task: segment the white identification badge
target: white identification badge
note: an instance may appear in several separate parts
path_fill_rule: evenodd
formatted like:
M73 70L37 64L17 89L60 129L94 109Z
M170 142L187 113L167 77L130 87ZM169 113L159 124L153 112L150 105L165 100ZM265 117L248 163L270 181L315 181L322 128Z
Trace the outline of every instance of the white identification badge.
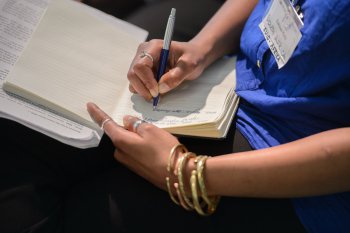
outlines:
M259 26L276 61L279 69L283 67L287 63L300 40L302 36L300 30L303 26L303 23L292 5L289 0L273 0L272 4L268 12L262 21Z

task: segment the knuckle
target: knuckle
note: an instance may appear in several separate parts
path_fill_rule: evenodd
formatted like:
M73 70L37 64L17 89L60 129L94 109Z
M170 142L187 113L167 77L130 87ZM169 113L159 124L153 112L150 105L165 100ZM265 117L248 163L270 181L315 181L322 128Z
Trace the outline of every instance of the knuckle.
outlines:
M136 76L141 80L145 87L149 89L156 86L156 85L155 81L153 77L150 77L150 73L151 73L148 69L144 64L136 64L134 70L135 68L135 76Z
M142 71L140 70L144 69L145 65L143 62L138 62L140 63L135 63L134 66L134 73L138 73L135 71Z
M143 130L146 131L152 131L154 127L152 124L148 123L146 123L145 125L144 123Z
M154 86L155 88L155 86L151 80L147 78L146 78L142 80L144 84L147 89L152 89Z
M135 69L129 69L128 74L127 72L127 77L130 82L136 75L135 71L133 70Z
M166 80L165 81L168 85L168 86L172 87L176 87L177 86L183 81L183 77L179 74L175 72L171 72L169 75L169 78Z
M157 45L162 43L162 40L158 39L151 39L148 43L152 46Z
M198 62L196 60L192 59L186 59L184 63L187 68L187 69L191 70L197 67L198 66Z
M111 139L114 145L119 148L121 144L122 146L125 142L125 139L122 137L113 137L112 135L112 139Z
M183 65L185 69L192 69L198 67L201 62L201 60L193 56L189 55L185 55L180 58L179 63L183 64Z
M143 42L141 43L140 43L137 50L139 51L142 50L147 46L148 42Z

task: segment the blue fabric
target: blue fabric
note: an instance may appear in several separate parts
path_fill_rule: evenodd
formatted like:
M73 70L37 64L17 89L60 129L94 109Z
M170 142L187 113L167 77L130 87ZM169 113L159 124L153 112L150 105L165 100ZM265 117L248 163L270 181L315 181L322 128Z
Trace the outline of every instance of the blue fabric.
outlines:
M301 30L302 37L290 60L283 68L279 69L258 26L265 14L272 0L261 0L251 15L244 28L241 39L241 50L238 56L237 65L237 81L236 92L241 98L241 104L237 114L237 126L241 132L248 140L253 148L258 149L277 145L295 140L323 131L336 128L350 126L350 0L299 0L304 17L304 26ZM350 192L328 196L294 199L293 202L297 213L301 221L309 232L350 232ZM260 61L260 69L257 65L258 60Z

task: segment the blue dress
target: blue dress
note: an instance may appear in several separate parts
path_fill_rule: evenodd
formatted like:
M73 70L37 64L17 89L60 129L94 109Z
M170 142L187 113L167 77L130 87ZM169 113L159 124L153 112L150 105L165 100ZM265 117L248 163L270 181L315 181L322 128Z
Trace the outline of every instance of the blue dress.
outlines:
M237 79L236 92L241 98L241 104L237 114L237 127L255 149L265 148L289 142L320 132L331 129L350 126L350 0L305 0L295 1L302 9L304 26L301 30L302 37L290 59L284 67L278 69L276 62L258 26L262 20L272 0L261 0L252 13L246 24L241 37L241 50L238 56L237 65ZM305 227L310 232L350 232L350 192L331 195L292 199L297 214Z

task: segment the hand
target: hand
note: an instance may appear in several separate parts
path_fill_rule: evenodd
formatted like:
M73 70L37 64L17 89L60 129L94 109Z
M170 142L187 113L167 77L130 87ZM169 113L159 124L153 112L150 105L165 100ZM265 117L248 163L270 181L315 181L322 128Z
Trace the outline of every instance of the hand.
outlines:
M143 177L161 189L166 190L166 185L165 178L167 175L166 167L169 154L170 151L173 146L179 143L177 139L169 133L149 123L141 123L135 130L134 123L140 119L130 116L124 116L124 128L112 120L107 121L104 125L103 128L105 132L110 138L116 148L114 155L115 159L123 164L139 175ZM87 110L96 123L101 126L102 122L106 119L112 119L96 105L92 103L87 103Z
M163 94L173 89L179 85L185 80L192 80L197 78L203 71L205 67L205 56L201 51L196 44L189 42L180 42L172 41L169 54L169 62L167 71L161 78L158 85L155 78L158 69L158 65L163 44L163 40L151 40L151 41L143 43L139 46L136 54L129 69L128 75L128 80L130 81L129 90L134 93L137 93L144 97L146 100L150 100L154 97L158 96L158 93ZM142 52L146 52L152 57L145 56L141 57Z

